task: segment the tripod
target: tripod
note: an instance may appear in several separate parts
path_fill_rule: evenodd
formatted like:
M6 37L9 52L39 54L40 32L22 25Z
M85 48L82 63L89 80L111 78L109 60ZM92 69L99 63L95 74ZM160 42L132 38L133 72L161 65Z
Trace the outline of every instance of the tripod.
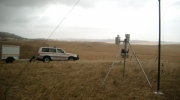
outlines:
M152 88L152 86L143 68L137 56L136 55L136 54L130 43L126 41L126 40L125 38L124 43L127 43L129 44L132 51L141 69L142 70L145 77L150 87ZM120 48L116 56L116 57L113 62L110 68L109 69L108 74L107 72L106 76L103 81L101 85L101 88L103 86L109 74L113 68L118 56L120 53L122 49ZM125 66L126 62L127 52L126 51L124 57L124 61L123 74L123 79L124 77ZM125 45L126 45L127 44L125 44Z

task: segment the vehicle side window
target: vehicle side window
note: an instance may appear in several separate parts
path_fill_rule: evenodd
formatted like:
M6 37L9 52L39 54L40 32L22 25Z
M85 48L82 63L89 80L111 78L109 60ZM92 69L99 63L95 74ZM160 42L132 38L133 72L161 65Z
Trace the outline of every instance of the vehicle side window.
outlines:
M60 53L64 53L64 51L60 49L57 49L57 52Z
M49 52L55 52L56 54L56 50L57 49L53 48L48 49L51 51Z
M42 52L49 52L49 48L42 48Z

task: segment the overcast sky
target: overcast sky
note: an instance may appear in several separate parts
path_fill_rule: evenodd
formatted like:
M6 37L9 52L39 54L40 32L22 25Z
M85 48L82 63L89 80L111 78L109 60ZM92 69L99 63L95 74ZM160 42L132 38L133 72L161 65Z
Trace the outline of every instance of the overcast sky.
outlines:
M132 40L141 40L158 41L158 19L158 0L80 0L80 1L59 27L50 38L57 39L67 39L71 38L76 39L114 39L116 35L120 35L123 39L125 34L130 34ZM62 20L78 0L0 0L0 31L13 33L26 38L45 38L49 37L52 32ZM180 42L180 0L161 0L162 28L162 41Z

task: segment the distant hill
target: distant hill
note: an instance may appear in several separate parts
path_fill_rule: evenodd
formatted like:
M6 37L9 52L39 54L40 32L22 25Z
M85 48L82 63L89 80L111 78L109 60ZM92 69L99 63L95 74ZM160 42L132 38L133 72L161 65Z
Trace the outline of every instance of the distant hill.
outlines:
M73 41L88 42L98 42L113 43L114 44L115 43L115 39L60 39L63 41ZM153 41L139 40L130 40L130 43L134 44L138 44L153 45L158 45L158 41ZM161 41L161 44L180 44L180 42L173 42Z
M56 41L70 41L85 42L100 42L111 43L115 43L115 39L74 39L70 38L68 39L49 39L47 40ZM46 38L40 38L30 39L19 36L12 33L4 32L0 32L0 40L14 39L19 40L44 40L45 42ZM153 41L139 40L130 40L130 43L135 44L145 44L154 45L158 45L158 41ZM173 42L161 41L162 44L180 44L180 42Z
M5 32L0 32L0 38L5 39L11 38L16 39L26 39L22 37L11 33Z

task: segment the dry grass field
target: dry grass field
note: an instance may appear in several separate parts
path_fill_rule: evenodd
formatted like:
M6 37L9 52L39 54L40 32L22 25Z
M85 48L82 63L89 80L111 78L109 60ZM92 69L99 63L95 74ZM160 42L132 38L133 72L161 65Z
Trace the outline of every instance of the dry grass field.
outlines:
M4 61L0 61L0 100L5 100L5 95L7 100L180 100L180 90L179 86L180 82L180 45L163 45L162 47L161 78L160 91L164 93L163 95L155 95L154 93L157 89L157 45L132 45L148 77L151 84L153 85L151 89L149 85L131 50L130 51L130 55L127 61L125 69L125 76L123 79L123 59L119 56L105 83L101 86L103 81L111 66L119 49L119 47L113 44L104 43L96 42L78 42L48 41L44 46L54 46L62 48L67 52L79 54L81 60L77 61L52 61L49 63L44 63L40 61L34 61L30 63L27 61L16 61L10 64L6 64ZM21 59L28 59L35 55L39 48L43 43L43 41L1 41L0 45L8 44L21 46ZM4 96L4 93L13 81L19 74L23 69L23 71L17 79L8 90Z

